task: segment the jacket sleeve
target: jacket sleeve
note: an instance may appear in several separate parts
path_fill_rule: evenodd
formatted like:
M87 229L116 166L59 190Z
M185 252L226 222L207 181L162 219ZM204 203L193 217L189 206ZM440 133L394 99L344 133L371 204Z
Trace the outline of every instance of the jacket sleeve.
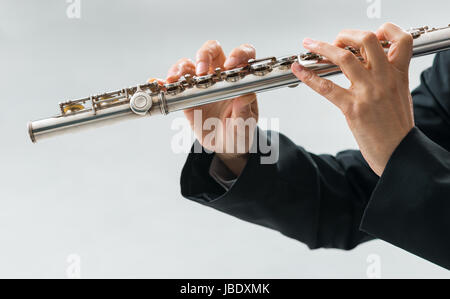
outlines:
M273 164L260 164L262 155L259 151L250 155L248 163L241 175L228 191L218 184L209 174L209 168L213 155L204 153L198 154L190 154L183 169L181 179L181 190L184 197L250 222L277 230L286 235L307 244L311 248L328 247L344 249L350 249L363 242L373 238L367 233L371 228L362 226L366 233L360 230L362 218L375 186L380 190L387 190L381 184L377 184L379 179L368 166L359 151L344 151L335 156L310 154L281 134L273 148L278 148L278 161ZM433 66L421 75L421 84L413 93L414 109L416 124L431 140L415 130L409 138L414 141L405 140L405 144L415 143L438 144L448 151L450 147L450 123L449 119L450 103L450 50L437 55ZM389 186L399 192L409 187L402 185L404 179L399 171L389 176L393 184ZM258 131L258 137L263 143L271 140L271 134ZM415 163L416 173L420 177L422 164ZM374 235L382 237L379 232L374 231ZM377 197L373 197L371 203L376 202ZM392 163L393 167L402 163ZM435 151L429 151L430 156ZM413 157L414 152L408 156Z
M371 235L386 241L444 267L450 269L450 153L446 150L432 141L417 128L413 128L411 132L404 138L391 157L375 189L366 209L360 228Z
M421 129L414 128L405 138L394 152L376 188L368 205L361 225L361 229L377 237L442 266L450 269L450 112L450 50L436 55L433 66L422 73L420 86L413 91L414 110L416 126Z
M414 108L414 114L416 126L428 137L448 151L450 151L450 50L437 54L431 67L422 72L421 77L421 84L412 92Z
M372 239L369 235L360 231L359 227L365 207L378 178L370 169L358 151L347 151L339 153L336 157L328 155L316 155L309 153L281 134L278 138L271 138L276 133L258 131L258 144L269 144L272 149L278 151L278 161L273 164L264 164L262 151L258 150L250 155L246 166L238 179L227 192L210 176L208 171L213 155L205 153L190 154L183 169L181 179L181 190L184 197L247 221L279 231L285 235L303 242L311 248L327 247L332 248L350 249L362 242Z

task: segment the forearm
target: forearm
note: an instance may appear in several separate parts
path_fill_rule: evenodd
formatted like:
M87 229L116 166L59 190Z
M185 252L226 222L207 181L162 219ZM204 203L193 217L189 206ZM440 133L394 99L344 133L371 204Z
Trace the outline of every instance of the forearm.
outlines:
M227 190L209 175L209 171L213 155L201 154L190 154L183 170L181 184L183 196L241 219L277 230L285 235L303 242L311 248L328 247L346 249L350 249L363 242L373 238L359 231L359 225L365 207L378 178L370 169L356 150L340 153L336 158L328 155L318 156L308 153L281 134L278 144L272 146L279 149L279 160L274 164L261 163L262 155L260 151L248 155L248 161L236 182Z

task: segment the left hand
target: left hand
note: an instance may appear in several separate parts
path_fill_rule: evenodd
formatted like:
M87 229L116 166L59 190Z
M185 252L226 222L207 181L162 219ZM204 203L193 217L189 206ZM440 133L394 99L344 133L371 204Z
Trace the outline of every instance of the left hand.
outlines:
M414 126L412 99L409 89L408 69L412 53L412 36L393 24L387 22L376 33L353 30L345 30L340 33L333 45L324 42L307 39L303 41L304 47L313 52L324 56L333 63L339 66L351 83L351 87L347 90L326 79L321 78L311 71L296 63L292 64L292 71L299 79L314 90L328 99L342 111L365 159L371 168L377 175L381 176L393 152L402 140ZM346 45L359 49L364 59L363 63L348 50L343 49ZM390 40L391 44L387 56L380 44L380 40Z
M198 140L204 148L214 152L235 175L239 176L246 164L248 159L248 153L253 142L254 133L258 119L258 108L256 94L252 93L228 100L216 102L199 106L185 110L185 115L189 122ZM211 40L204 43L202 47L197 51L197 58L195 63L189 59L181 59L170 68L166 80L169 83L175 82L182 76L186 74L201 76L208 74L212 74L217 67L226 70L247 65L249 59L255 58L256 52L255 48L249 44L244 44L232 50L228 57L225 54L218 41ZM215 118L221 122L221 130L212 125L215 128L205 129L205 123ZM196 110L202 112L202 119L195 120L194 113ZM247 125L242 129L238 130L239 120L252 125ZM214 138L210 139L212 131ZM202 122L196 125L195 121Z

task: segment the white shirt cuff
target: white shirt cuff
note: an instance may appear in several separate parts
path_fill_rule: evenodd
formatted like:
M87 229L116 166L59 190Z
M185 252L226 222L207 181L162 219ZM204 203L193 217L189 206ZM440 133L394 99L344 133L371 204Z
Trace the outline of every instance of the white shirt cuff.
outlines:
M228 191L237 180L237 178L227 167L220 159L216 154L212 159L211 164L209 169L209 173L212 178L227 191Z

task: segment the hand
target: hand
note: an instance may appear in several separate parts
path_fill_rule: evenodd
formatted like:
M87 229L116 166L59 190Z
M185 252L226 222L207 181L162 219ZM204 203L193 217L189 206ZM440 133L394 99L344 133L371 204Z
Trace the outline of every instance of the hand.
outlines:
M303 41L304 47L312 52L322 55L335 64L339 66L351 83L351 87L347 90L328 80L321 78L297 63L292 65L292 71L298 78L314 90L328 99L342 111L365 159L371 168L377 175L381 176L390 157L401 141L414 126L412 99L409 89L408 70L412 52L412 36L391 23L385 23L376 33L353 30L345 30L340 33L333 45L323 42L307 39ZM343 49L346 45L359 49L364 59L362 63L350 51ZM388 40L392 43L386 56L379 40Z
M248 153L253 141L254 130L248 127L244 130L239 130L229 122L227 123L227 119L234 121L240 118L247 120L252 117L255 121L255 126L258 119L258 110L256 94L249 94L247 95L224 101L209 104L185 110L184 112L197 138L203 147L211 151L215 152L218 156L233 173L238 176L246 165ZM175 82L182 76L186 74L201 76L214 72L215 68L230 69L246 65L249 59L255 58L255 50L253 46L246 44L234 49L227 58L220 45L217 41L207 41L197 52L195 65L190 59L185 58L181 59L170 68L166 80L168 83ZM211 129L203 129L206 119L216 118L222 123L221 130ZM200 110L202 113L202 122L201 126L198 124L194 125L194 110ZM245 144L245 149L237 149L238 144L237 140L242 140L241 144ZM208 140L208 134L215 130L215 138L212 140ZM231 150L227 146L227 141L234 140L234 145Z

